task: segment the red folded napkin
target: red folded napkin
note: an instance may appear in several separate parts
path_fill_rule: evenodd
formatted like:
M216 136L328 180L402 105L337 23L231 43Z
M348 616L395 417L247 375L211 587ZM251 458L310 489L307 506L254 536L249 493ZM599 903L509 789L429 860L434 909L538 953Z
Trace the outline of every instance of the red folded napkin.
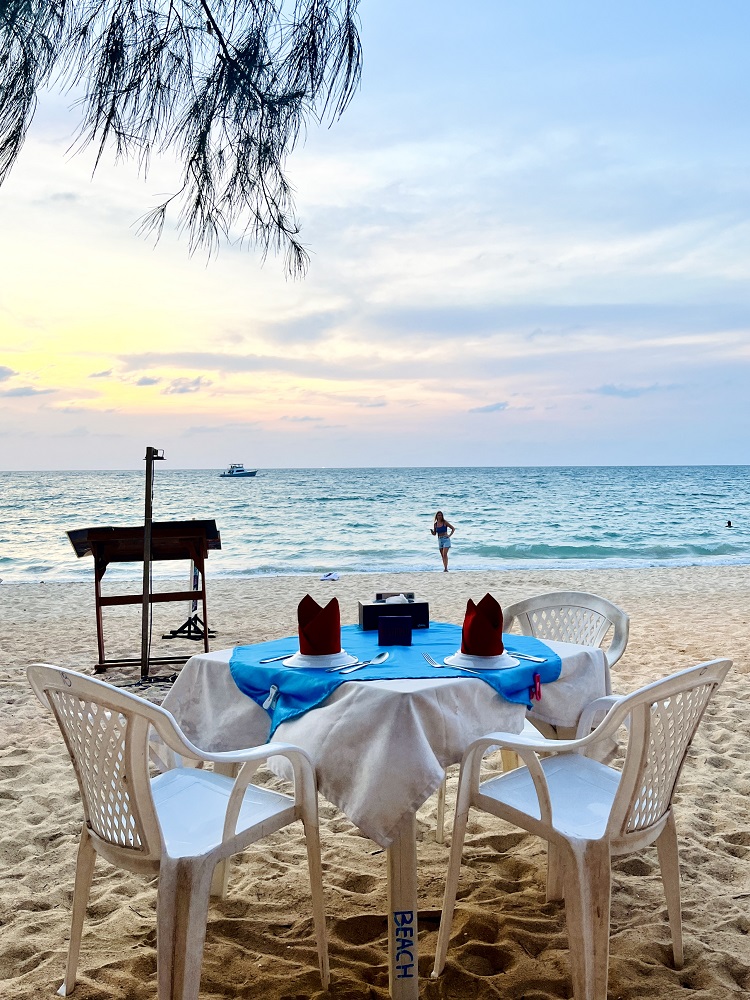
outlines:
M476 604L469 598L462 631L461 652L467 655L482 656L499 656L505 651L502 638L503 616L501 607L495 598L488 593Z
M333 654L341 652L340 625L340 612L338 600L334 597L323 609L310 595L306 595L298 605L298 617L300 653L309 656Z

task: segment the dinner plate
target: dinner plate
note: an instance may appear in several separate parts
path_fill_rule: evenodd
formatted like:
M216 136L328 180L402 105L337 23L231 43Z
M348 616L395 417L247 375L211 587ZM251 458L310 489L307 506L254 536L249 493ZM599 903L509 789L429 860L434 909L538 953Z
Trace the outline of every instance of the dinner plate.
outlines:
M358 657L352 655L343 650L334 654L326 654L313 656L302 654L299 651L283 661L284 666L302 668L310 668L325 669L333 667L343 667L358 662Z
M519 665L519 660L506 652L496 656L479 656L469 655L458 651L444 659L444 663L449 666L464 667L475 670L491 670L508 669Z

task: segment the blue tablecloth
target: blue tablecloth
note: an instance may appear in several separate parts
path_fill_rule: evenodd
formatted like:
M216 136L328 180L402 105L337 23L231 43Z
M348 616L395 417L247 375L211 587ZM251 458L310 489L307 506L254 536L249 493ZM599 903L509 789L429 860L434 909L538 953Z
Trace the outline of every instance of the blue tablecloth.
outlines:
M412 646L378 647L378 631L363 631L357 624L341 628L341 648L360 659L369 659L384 648L391 654L385 663L362 668L351 674L328 673L323 669L285 667L282 662L262 665L259 660L288 652L290 656L299 650L298 636L294 636L249 646L236 646L230 660L230 672L239 689L267 711L271 718L271 736L281 723L303 714L323 702L343 683L405 678L474 677L464 671L446 666L439 670L427 664L422 655L423 651L429 652L438 662L460 649L461 630L459 626L443 623L431 623L429 628L413 630ZM528 636L504 635L506 651L546 657L545 663L521 662L517 667L495 671L483 671L480 678L508 701L530 705L530 691L534 685L534 675L538 673L543 684L557 680L561 670L561 658L539 640Z

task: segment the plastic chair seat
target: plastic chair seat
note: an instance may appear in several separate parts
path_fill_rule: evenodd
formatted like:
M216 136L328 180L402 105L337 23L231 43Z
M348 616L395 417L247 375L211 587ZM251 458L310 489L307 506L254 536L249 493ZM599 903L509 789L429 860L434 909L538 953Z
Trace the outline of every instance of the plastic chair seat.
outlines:
M194 857L209 853L221 845L228 801L234 784L233 779L213 772L192 768L178 768L156 776L151 782L152 794L163 836L166 853L173 858ZM282 828L295 820L295 802L287 796L250 785L244 796L238 817L238 829L263 824L263 836ZM228 847L227 855L233 851Z
M595 760L579 755L548 758L540 762L547 782L552 808L553 828L566 837L585 839L598 839L604 836L612 807L620 782L620 772ZM523 767L481 783L476 805L492 812L491 802L499 803L541 821L541 813L535 787L528 768Z

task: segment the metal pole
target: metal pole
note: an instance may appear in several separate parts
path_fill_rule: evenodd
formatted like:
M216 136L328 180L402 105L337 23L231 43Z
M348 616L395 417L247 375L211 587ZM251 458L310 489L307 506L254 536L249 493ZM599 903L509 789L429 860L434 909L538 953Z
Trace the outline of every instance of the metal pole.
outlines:
M152 542L152 507L153 465L155 459L164 459L163 453L153 447L147 447L145 456L146 470L144 524L143 586L141 653L141 679L147 679L149 674L150 604L150 577Z

